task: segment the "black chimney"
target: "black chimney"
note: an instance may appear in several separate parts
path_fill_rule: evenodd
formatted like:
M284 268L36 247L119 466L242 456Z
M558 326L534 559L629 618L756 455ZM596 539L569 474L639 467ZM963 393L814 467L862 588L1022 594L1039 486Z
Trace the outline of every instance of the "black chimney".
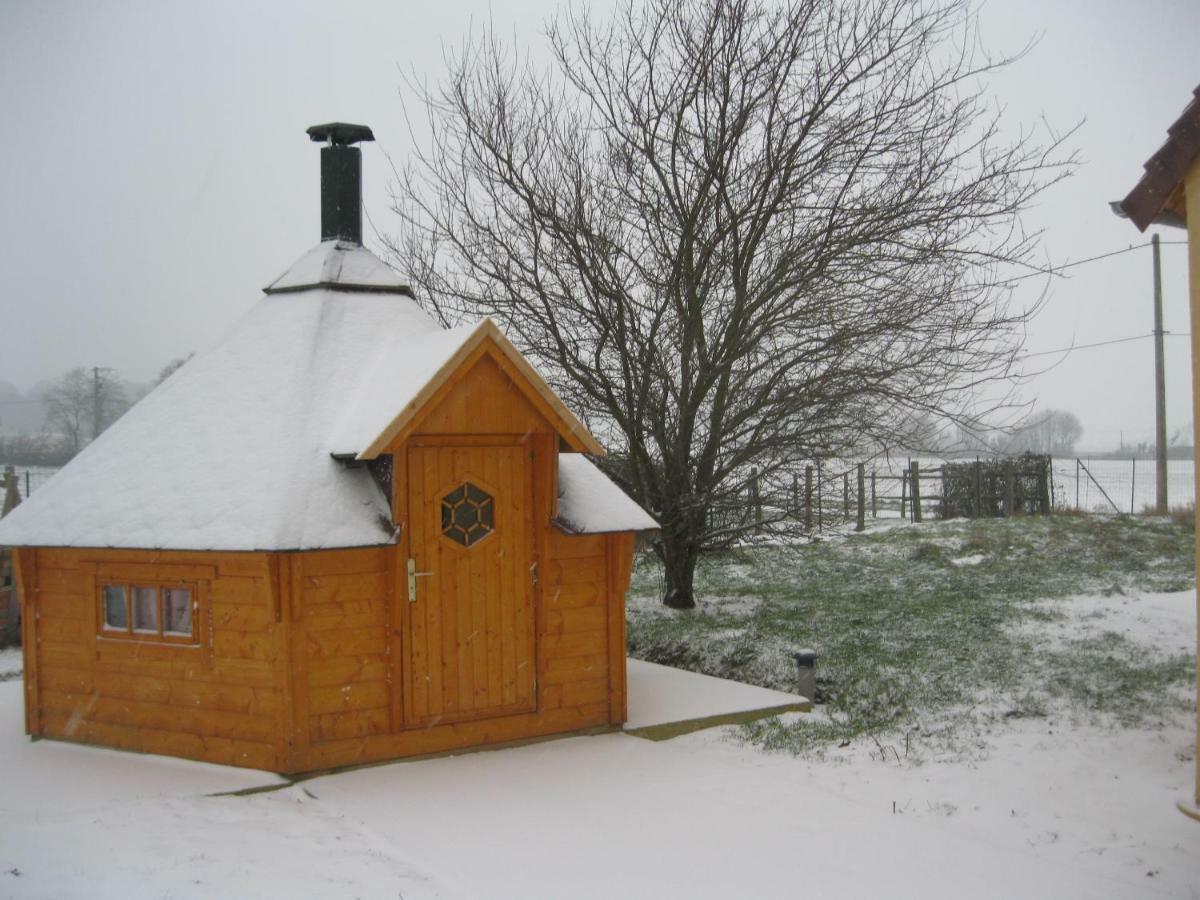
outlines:
M329 123L310 127L306 131L314 142L328 141L328 145L321 149L321 240L325 241L338 239L362 244L361 206L361 151L352 144L364 141L373 141L375 137L368 126L340 123Z

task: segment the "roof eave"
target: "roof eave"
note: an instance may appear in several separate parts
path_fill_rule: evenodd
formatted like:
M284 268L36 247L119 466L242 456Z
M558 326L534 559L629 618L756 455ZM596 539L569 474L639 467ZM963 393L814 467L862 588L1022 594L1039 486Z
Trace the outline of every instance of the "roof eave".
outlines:
M1180 116L1168 129L1168 139L1144 165L1145 172L1136 185L1118 205L1142 232L1154 223L1174 227L1186 227L1186 207L1179 193L1180 186L1191 167L1200 159L1200 85L1193 90L1193 98Z
M631 533L637 535L647 535L661 532L661 526L650 528L625 528L591 529L583 528L561 516L555 516L550 521L552 526L562 534L569 536L612 534L624 534Z
M411 287L399 285L395 286L349 284L337 282L324 281L307 284L287 286L278 288L268 286L262 290L264 294L271 295L294 293L312 290L327 290L341 292L391 294L397 294L416 299Z

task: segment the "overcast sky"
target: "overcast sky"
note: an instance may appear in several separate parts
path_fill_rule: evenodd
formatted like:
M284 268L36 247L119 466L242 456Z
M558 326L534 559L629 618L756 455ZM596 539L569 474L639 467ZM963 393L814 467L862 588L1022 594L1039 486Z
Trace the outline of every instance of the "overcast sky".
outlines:
M336 119L372 126L378 143L363 145L366 215L387 231L387 154L401 162L411 147L401 104L402 69L436 81L442 71L442 48L487 16L522 41L536 42L543 22L560 6L556 0L407 2L141 3L0 0L0 91L5 129L0 154L4 201L0 211L1 333L0 378L24 389L77 365L111 366L131 380L150 380L167 361L215 342L261 295L259 290L319 239L318 150L304 135L306 126ZM1014 129L1047 121L1060 131L1084 120L1073 142L1084 162L1075 176L1047 195L1026 221L1043 230L1046 259L1061 264L1141 243L1148 239L1107 209L1131 188L1200 80L1194 41L1200 33L1200 1L1097 2L1093 0L990 0L981 14L984 44L1003 53L1039 40L1027 56L993 81L992 90ZM1070 408L1086 425L1085 446L1099 448L1153 437L1153 343L1149 339L1031 360L1059 364L1023 389L1042 406ZM1070 277L1054 279L1046 309L1028 330L1030 353L1147 334L1152 326L1150 254L1148 248L1072 269ZM1167 340L1169 430L1191 421L1188 342L1178 336ZM1164 247L1165 328L1181 334L1189 332L1184 247ZM1182 241L1183 231L1165 229L1163 241ZM1028 300L1044 285L1032 278Z

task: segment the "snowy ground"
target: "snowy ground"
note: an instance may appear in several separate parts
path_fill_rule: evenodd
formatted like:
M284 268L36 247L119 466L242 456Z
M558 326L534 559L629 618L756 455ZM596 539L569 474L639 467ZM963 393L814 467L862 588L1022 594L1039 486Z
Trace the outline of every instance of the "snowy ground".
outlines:
M20 647L0 648L0 681L9 680L20 677L23 669L23 655Z
M492 752L375 767L327 776L248 796L212 795L283 781L274 775L23 738L19 681L0 685L0 897L398 897L411 898L720 897L1200 897L1200 826L1174 809L1192 786L1196 721L1182 714L1151 730L1106 728L1061 717L1001 720L988 735L984 757L916 766L881 762L862 741L818 761L768 754L733 740L734 729L717 729L658 743L620 734L568 739ZM1079 620L1184 644L1195 634L1194 592L1155 595L1136 605L1124 597L1082 597L1071 601ZM709 679L696 679L698 694L710 689Z

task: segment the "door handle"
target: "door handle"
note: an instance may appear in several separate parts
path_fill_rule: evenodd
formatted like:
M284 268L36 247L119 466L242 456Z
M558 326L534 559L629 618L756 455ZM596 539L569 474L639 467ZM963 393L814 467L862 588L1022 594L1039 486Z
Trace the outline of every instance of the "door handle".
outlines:
M416 564L414 558L409 558L407 562L408 590L409 602L415 604L417 597L417 578L422 577L428 577L434 575L434 572L420 572L416 570Z

